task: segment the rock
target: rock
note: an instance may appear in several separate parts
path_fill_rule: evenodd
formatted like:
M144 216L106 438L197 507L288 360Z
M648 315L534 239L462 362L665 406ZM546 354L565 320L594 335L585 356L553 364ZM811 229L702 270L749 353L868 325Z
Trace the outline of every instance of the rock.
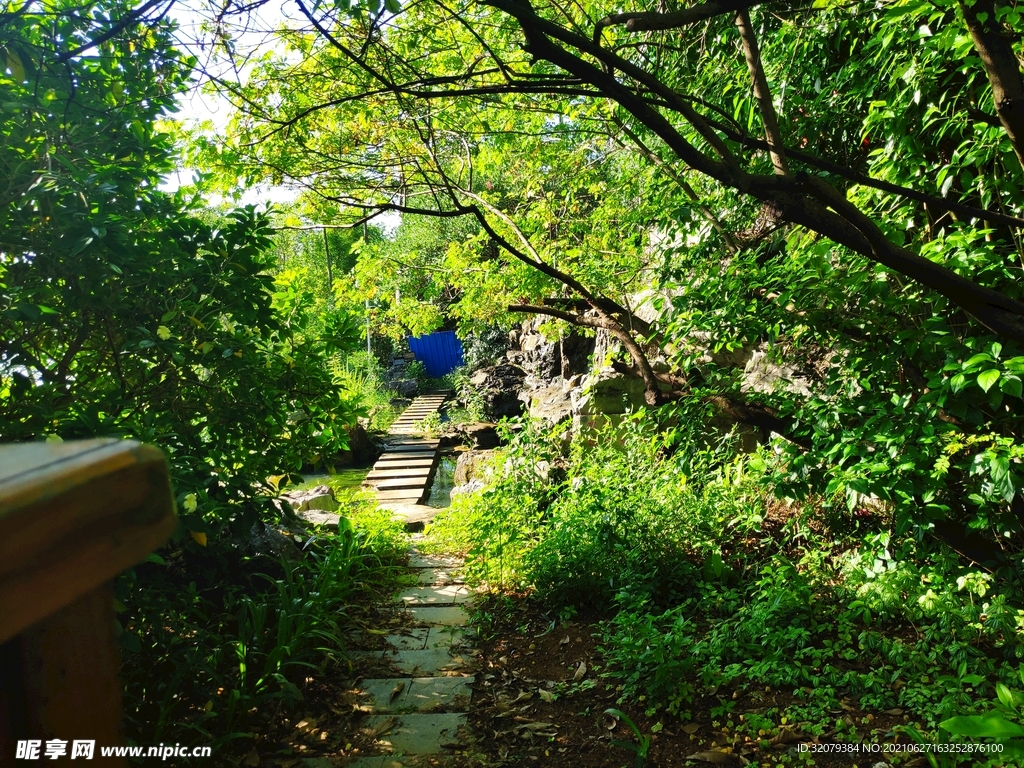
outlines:
M339 506L331 488L325 485L321 485L308 490L290 492L282 495L296 513L313 510L331 512L337 511Z
M341 453L338 463L342 465L370 465L382 454L382 447L376 443L365 429L362 423L347 428L349 448Z
M291 562L302 558L301 552L289 531L283 530L268 526L262 522L258 522L251 528L249 535L242 543L237 546L237 550L250 557L260 555L276 558L283 557Z
M508 363L504 363L480 369L470 379L470 384L482 395L485 417L490 421L496 421L502 418L518 416L524 409L518 398L518 393L522 386L525 376L521 369Z
M572 415L572 406L571 387L567 386L567 382L560 375L548 386L522 393L521 397L526 399L529 414L531 418L544 420L553 425L560 423Z
M475 423L463 427L461 431L473 449L477 450L497 448L501 442L494 424L486 423Z
M415 379L399 379L388 382L387 386L403 398L411 398L415 397L419 389L419 382Z
M304 510L296 513L300 519L309 524L336 530L339 525L339 515L336 511L335 513L310 510Z
M490 473L485 470L485 464L494 456L495 450L470 450L459 454L453 475L453 482L455 486L463 486L475 479L483 479Z
M483 481L479 479L474 479L465 484L454 486L450 492L450 497L453 498L460 495L468 495L483 489L485 485Z

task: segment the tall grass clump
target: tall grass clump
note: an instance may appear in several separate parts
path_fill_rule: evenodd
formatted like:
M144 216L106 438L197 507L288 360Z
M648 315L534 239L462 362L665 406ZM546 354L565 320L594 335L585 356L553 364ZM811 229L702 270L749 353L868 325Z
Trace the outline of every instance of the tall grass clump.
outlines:
M407 543L404 527L390 519L390 514L366 505L339 519L338 532L321 530L307 539L302 552L280 557L199 552L191 540L124 574L116 584L124 665L126 733L132 743L203 743L228 752L248 749L245 743L303 705L309 686L347 675L346 635L355 628L362 607L394 584Z

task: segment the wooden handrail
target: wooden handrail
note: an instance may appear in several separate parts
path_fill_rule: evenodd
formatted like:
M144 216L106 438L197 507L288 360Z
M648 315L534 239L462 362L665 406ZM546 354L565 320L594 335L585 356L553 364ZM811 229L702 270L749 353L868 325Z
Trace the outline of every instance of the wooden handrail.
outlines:
M122 570L141 561L165 542L177 524L166 459L158 449L132 441L108 439L75 442L0 445L0 766L13 761L16 741L27 739L87 739L108 747L120 743L120 685L117 680L119 657L111 581ZM107 759L105 765L126 765L123 759Z

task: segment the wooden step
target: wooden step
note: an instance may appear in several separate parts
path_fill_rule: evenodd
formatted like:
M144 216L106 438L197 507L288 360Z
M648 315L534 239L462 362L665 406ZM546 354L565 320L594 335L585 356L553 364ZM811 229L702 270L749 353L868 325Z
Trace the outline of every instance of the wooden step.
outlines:
M403 468L407 467L410 468L433 467L436 462L435 457L429 456L422 458L411 458L407 455L392 459L380 459L374 466L372 471Z
M433 465L416 467L412 467L392 465L386 466L376 466L368 473L367 478L384 477L429 476L433 471Z
M403 501L415 504L420 502L425 495L424 490L407 489L403 490L388 490L375 492L376 498L381 501Z
M381 457L374 466L382 464L394 464L398 462L409 464L411 466L419 466L423 462L434 463L437 456L436 451L425 452L411 452L395 454L386 454Z

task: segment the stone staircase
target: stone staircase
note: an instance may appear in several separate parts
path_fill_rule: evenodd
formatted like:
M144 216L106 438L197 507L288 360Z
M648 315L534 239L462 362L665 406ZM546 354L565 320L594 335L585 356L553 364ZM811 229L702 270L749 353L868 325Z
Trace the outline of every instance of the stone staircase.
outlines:
M358 758L352 765L361 768L410 768L414 766L437 765L439 757L451 755L466 746L464 734L466 714L475 678L467 667L469 658L463 653L472 639L465 626L469 617L467 608L473 593L465 587L457 573L462 561L420 554L413 546L408 564L418 583L400 592L396 599L411 616L409 628L387 636L387 649L373 654L374 658L386 659L401 675L396 677L364 679L358 686L362 710L370 713L361 724L364 731L374 734L377 749L388 754Z

